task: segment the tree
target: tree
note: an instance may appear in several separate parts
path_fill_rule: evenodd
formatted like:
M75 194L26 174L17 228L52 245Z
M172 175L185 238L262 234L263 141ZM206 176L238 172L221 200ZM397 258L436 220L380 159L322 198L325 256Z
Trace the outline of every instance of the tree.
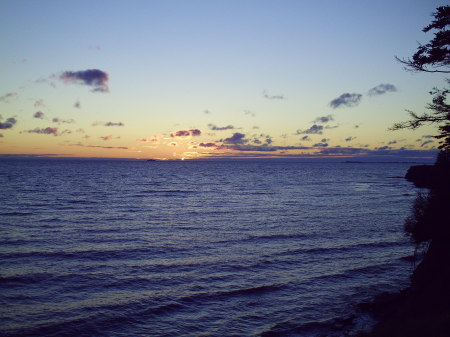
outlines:
M400 59L396 57L397 60L406 65L406 69L419 72L444 73L450 73L450 30L446 30L450 23L450 6L440 6L433 15L435 19L432 23L423 29L424 33L433 29L437 30L434 37L428 44L419 46L417 52L413 55L412 59ZM450 92L450 88L442 89L434 88L430 93L433 97L431 103L427 104L426 108L432 112L420 114L407 110L411 116L411 120L404 122L394 124L389 130L410 129L415 129L425 124L438 124L439 135L433 136L439 140L439 149L447 152L450 151L450 105L446 102L447 96ZM450 80L447 78L447 84L450 84Z
M422 29L424 33L428 32L432 29L437 29L435 36L427 45L419 45L417 52L413 55L412 59L400 59L396 57L397 60L406 65L406 69L411 71L432 72L450 73L450 70L446 69L450 64L450 52L449 48L450 44L450 31L445 28L450 24L450 6L442 6L437 8L437 12L433 14L435 19L431 24Z

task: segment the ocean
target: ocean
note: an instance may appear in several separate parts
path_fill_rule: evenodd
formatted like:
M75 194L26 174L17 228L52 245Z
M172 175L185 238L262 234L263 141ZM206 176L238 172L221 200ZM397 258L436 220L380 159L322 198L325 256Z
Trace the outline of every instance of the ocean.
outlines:
M407 258L415 249L403 233L403 224L418 190L403 178L410 163L332 163L277 161L162 161L71 159L12 159L0 160L0 336L7 336L269 336L343 336L348 333L349 323L365 325L365 319L356 305L383 291L395 291L407 286L412 266Z

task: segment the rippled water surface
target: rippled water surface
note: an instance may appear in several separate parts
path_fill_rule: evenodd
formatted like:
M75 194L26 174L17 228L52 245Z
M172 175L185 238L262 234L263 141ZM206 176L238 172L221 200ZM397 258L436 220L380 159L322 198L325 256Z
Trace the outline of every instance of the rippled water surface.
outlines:
M406 284L411 265L403 259L413 251L402 231L402 224L416 192L414 187L403 178L409 164L305 163L283 162L154 162L115 160L37 159L5 159L0 162L0 318L0 335L8 336L314 336L314 328L331 329L329 334L343 335L334 322L355 313L355 304L381 291L397 289Z

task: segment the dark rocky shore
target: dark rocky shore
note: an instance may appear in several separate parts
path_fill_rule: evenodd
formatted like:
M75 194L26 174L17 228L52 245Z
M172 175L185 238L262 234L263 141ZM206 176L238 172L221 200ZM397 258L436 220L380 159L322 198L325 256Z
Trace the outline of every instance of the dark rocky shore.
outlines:
M428 189L428 194L419 194L412 209L412 214L405 222L405 231L417 245L416 251L423 249L424 253L423 258L417 266L411 276L411 284L409 288L394 294L381 294L371 302L360 305L361 309L372 314L379 321L370 332L359 333L359 337L377 337L381 336L400 337L423 337L427 336L440 337L450 337L450 165L449 152L440 155L435 165L423 165L411 167L405 177L416 184L416 186Z

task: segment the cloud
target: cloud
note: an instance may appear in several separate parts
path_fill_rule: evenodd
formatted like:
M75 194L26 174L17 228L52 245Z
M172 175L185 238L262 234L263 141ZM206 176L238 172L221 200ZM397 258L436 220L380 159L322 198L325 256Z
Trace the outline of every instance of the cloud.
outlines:
M303 134L322 134L323 132L324 127L321 125L314 124L308 129L303 131L301 130L297 130L296 134L298 135Z
M228 125L223 127L219 127L215 125L210 123L211 124L208 124L209 129L212 130L216 131L231 130L235 129L235 127L231 125Z
M331 101L329 105L333 108L338 108L344 106L348 107L352 107L357 106L360 102L362 98L362 94L352 93L345 93L343 94L337 98Z
M392 145L397 144L397 141L395 140L391 141L390 142L389 140L388 145Z
M263 97L265 97L267 99L271 99L271 100L275 99L282 100L286 98L282 95L269 95L265 89L263 92Z
M429 140L424 142L419 146L423 147L428 144L433 143L435 142L433 140Z
M249 110L244 110L244 114L247 115L252 116L250 117L255 117L256 115L255 113Z
M205 143L201 142L203 143L198 144L198 147L207 148L217 147L218 146L214 143L208 142L210 143Z
M11 99L17 96L18 94L14 92L9 92L11 93L7 93L2 96L0 96L0 101L7 103L9 103Z
M86 145L79 143L75 144L70 144L70 146L76 146L92 148L112 149L128 149L128 147L124 147L118 146L119 147L111 146L106 146L90 145Z
M116 122L108 122L103 125L105 126L109 126L107 127L112 126L124 126L124 123L120 122L114 123Z
M107 73L97 69L88 69L90 70L78 71L66 71L60 75L60 79L66 83L70 83L81 84L93 87L92 92L103 92L105 93L110 91L107 84L109 77Z
M315 147L319 147L323 148L324 147L328 147L328 143L320 142L321 143L317 143L312 146Z
M302 138L299 139L302 141L311 141L311 138L310 137L306 135L307 136L303 136Z
M34 113L33 117L39 119L44 119L44 113L40 111L38 111Z
M70 123L74 123L76 122L72 119L68 119L66 120L58 118L53 118L52 121L54 123L62 124L63 123L72 124Z
M170 137L171 136L173 138L186 138L191 136L195 137L196 136L200 136L201 134L201 130L197 129L191 129L189 130L179 130L175 132L171 133Z
M80 109L81 108L81 104L79 100L78 100L74 103L74 107Z
M108 126L106 127L115 126L124 126L124 123L120 122L105 122L107 123L98 121L93 123L92 122L92 126Z
M28 133L45 134L57 136L58 134L58 128L46 127L48 128L34 128L36 129L25 131Z
M5 136L2 134L0 134L0 138L3 138Z
M326 116L318 117L312 122L315 123L327 123L331 121L334 121L334 119L332 115L328 115Z
M223 141L224 144L228 144L241 145L247 143L248 141L249 140L245 139L245 134L244 134L237 132L238 133L234 133L231 137L227 138L226 137Z
M353 140L357 138L356 137L350 136L344 139L346 140L344 141L349 142Z
M105 136L101 136L100 138L104 141L108 141L114 139L120 139L120 136L113 137L112 135L109 135Z
M11 129L17 122L17 120L13 117L9 117L11 118L7 118L5 122L0 122L0 129ZM0 119L1 121L1 117L0 115Z
M45 104L43 99L39 99L35 101L34 106L35 107L41 107L45 106Z
M374 87L369 90L368 95L371 96L375 96L382 95L389 92L396 92L397 90L397 89L394 85L390 84L381 84L379 85Z
M206 110L203 111L205 115L206 114L211 114L211 111L210 111L206 109Z

